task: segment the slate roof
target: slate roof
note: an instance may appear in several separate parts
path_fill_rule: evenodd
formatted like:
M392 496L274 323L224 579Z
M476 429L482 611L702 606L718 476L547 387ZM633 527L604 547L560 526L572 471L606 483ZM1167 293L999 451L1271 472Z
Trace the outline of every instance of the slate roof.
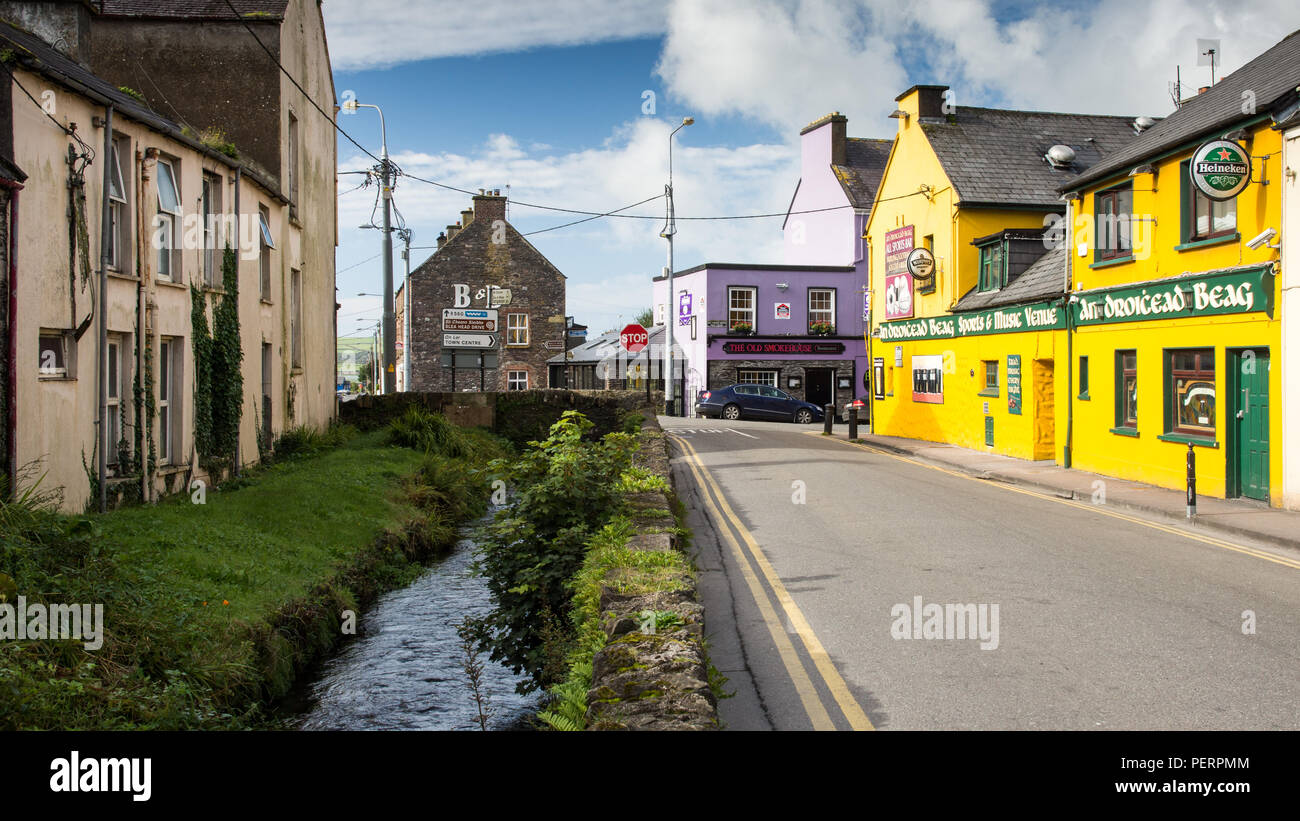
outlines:
M962 205L1026 205L1058 209L1063 207L1058 189L1132 142L1137 135L1132 126L1133 117L1072 114L994 109L962 106L945 121L926 119L919 123L953 185ZM1043 158L1049 148L1060 143L1073 148L1077 159L1067 168L1054 168Z
M858 138L846 138L846 163L842 165L832 164L831 168L855 208L870 209L876 197L893 142L893 140Z
M991 308L1001 306L1042 301L1061 296L1064 292L1064 274L1066 259L1066 249L1064 243L1048 251L999 291L981 292L976 288L969 292L952 308L952 312L959 312Z
M1068 191L1125 170L1141 161L1198 139L1221 136L1223 130L1247 118L1242 111L1243 93L1253 93L1257 112L1263 113L1283 109L1297 100L1296 89L1300 81L1300 31L1296 31L1234 72L1224 77L1206 92L1183 102L1182 106L1132 141L1061 188Z
M621 330L603 333L568 351L551 357L547 360L548 364L569 364L574 365L598 363L618 354L621 346L620 340ZM648 341L650 345L663 343L666 329L665 325L656 325L648 329ZM675 351L680 346L675 345Z
M41 75L52 81L98 101L106 99L111 102L117 115L125 116L230 166L243 166L245 175L282 202L288 202L276 184L257 171L216 151L185 135L180 125L152 111L144 104L101 78L79 63L69 58L36 35L0 20L0 46L14 50L14 63L24 69ZM14 89L13 106L29 104L21 90Z
M101 15L112 17L165 18L172 19L235 19L225 0L101 0ZM288 0L230 0L241 16L254 15L278 19L283 19Z

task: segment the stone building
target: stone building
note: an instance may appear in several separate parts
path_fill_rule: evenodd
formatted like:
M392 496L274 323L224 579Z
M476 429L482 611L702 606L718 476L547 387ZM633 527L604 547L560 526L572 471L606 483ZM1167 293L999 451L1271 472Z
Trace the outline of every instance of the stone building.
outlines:
M433 255L411 272L409 283L411 380L410 391L498 391L548 388L547 359L565 350L565 276L505 220L506 198L493 191L473 196L473 208L462 212L462 221L447 227Z
M98 456L104 454L109 495L149 499L182 489L213 467L256 462L273 436L293 425L325 426L336 416L334 291L335 181L334 93L319 5L311 0L236 0L243 17L219 16L224 3L182 0L166 4L109 0L97 3L0 1L0 38L6 73L0 85L0 150L27 173L13 237L13 316L9 318L13 390L4 419L11 473L34 463L44 475L42 488L62 487L64 508L80 510L96 500ZM218 308L229 303L237 280L241 390L227 404L241 406L237 420L223 425L234 437L233 452L204 451L208 394L197 395L198 315L212 332ZM260 140L223 129L250 116L236 74L278 89L259 110ZM121 40L151 45L138 49L139 80L108 58ZM238 71L221 71L218 55L241 40L252 45ZM169 75L184 62L210 69L177 86ZM234 250L234 281L224 266L224 247ZM171 34L157 34L161 15ZM274 60L253 39L266 41Z

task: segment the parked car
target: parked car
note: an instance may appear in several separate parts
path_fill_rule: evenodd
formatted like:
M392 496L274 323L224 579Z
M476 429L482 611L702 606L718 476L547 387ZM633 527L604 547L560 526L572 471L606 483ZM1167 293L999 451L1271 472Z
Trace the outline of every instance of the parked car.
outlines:
M716 390L701 392L695 407L697 414L704 417L717 417L730 420L745 418L788 421L805 424L824 420L824 410L811 403L796 399L778 388L764 385L742 383Z

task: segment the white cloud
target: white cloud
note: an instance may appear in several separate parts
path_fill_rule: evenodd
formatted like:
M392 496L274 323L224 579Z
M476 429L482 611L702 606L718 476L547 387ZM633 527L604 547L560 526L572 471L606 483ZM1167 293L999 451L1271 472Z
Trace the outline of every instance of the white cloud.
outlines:
M652 0L557 0L523 3L512 0L477 0L473 2L412 3L407 0L332 0L323 6L334 70L355 70L384 67L422 59L516 51L545 46L573 45L656 35L663 32L664 20L663 3Z

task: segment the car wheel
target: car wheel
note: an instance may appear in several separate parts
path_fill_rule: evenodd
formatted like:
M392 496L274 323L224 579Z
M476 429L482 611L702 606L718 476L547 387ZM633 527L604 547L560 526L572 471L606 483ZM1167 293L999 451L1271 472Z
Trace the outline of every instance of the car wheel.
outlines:
M723 410L722 414L725 419L734 421L739 419L741 414L738 406L734 404L728 404Z
M812 420L812 412L805 408L797 411L794 418L794 422L801 424L809 424Z

